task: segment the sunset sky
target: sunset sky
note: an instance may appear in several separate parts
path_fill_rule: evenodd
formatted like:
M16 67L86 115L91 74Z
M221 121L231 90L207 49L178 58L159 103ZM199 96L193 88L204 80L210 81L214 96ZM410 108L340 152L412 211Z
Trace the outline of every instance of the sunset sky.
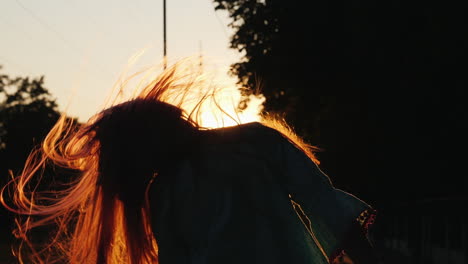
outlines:
M12 76L27 76L34 77L45 76L45 85L57 100L61 111L69 104L67 113L84 121L101 109L103 103L132 56L144 50L144 53L129 72L134 72L146 66L161 64L163 52L163 0L136 0L132 1L116 0L41 0L0 0L0 31L2 35L0 43L0 63L3 67L2 72ZM240 59L240 54L236 51L229 49L229 39L233 32L228 26L229 20L225 12L214 12L214 3L210 0L167 0L167 53L170 64L180 58L202 54L220 69L227 71L229 65Z

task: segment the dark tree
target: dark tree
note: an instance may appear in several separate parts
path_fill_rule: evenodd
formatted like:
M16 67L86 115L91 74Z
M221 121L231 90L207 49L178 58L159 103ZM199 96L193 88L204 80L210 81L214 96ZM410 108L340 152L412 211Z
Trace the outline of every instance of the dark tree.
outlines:
M330 48L336 47L336 40L328 38L324 26L326 15L319 11L320 7L315 4L310 8L305 6L299 1L283 1L215 0L217 10L227 10L232 20L230 26L236 30L231 40L231 48L236 49L244 54L244 59L232 66L232 73L238 76L242 84L254 89L260 82L261 90L252 89L246 91L246 96L250 93L261 92L267 99L264 105L266 112L284 114L287 119L301 135L316 141L319 134L317 123L319 118L328 110L326 104L333 104L329 88L336 86L323 87L324 80L330 80L329 73L334 64L333 60L336 55Z
M56 101L44 86L44 77L37 78L21 77L12 78L4 74L0 74L0 184L2 188L10 179L11 173L16 176L20 173L28 156L34 147L38 146L58 119L60 115ZM0 231L1 235L0 246L1 251L5 253L0 255L0 262L11 263L3 258L8 258L6 252L10 252L9 243L12 242L13 215L0 205L0 217L2 220ZM57 169L48 166L44 172L47 173ZM45 177L42 182L51 182L52 178ZM5 197L8 203L8 197Z
M441 3L397 1L386 2L364 1L339 2L315 1L311 2L270 0L261 1L243 0L214 0L217 10L226 10L232 20L230 26L236 31L231 40L231 48L244 52L244 58L232 66L232 72L239 77L241 83L254 88L259 80L262 85L261 93L266 96L265 111L283 114L301 136L325 150L318 154L323 166L339 187L352 191L371 202L413 201L420 199L463 195L468 183L459 173L465 171L462 152L465 148L467 131L464 127L467 120L466 99L467 78L463 70L467 60L466 47L468 38L464 8Z
M27 156L35 145L39 144L53 125L58 119L60 115L57 108L57 104L55 100L44 86L44 77L33 79L26 77L11 78L3 73L0 77L0 156L1 154L0 167L4 176L8 170L13 170L16 174L23 164Z

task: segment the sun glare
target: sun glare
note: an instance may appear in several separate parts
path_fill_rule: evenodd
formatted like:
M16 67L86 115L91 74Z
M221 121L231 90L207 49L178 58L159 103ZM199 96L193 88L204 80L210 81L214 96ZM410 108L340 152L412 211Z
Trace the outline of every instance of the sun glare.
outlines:
M216 90L213 95L203 101L199 108L197 119L200 125L205 128L217 128L233 126L246 123L260 121L261 117L260 114L262 109L262 105L265 100L263 96L251 96L247 108L241 111L238 107L242 98L240 89L236 85L234 81L228 78L220 78L216 83L212 83L209 85L214 85ZM194 106L189 104L182 107L188 112L192 111ZM200 102L203 98L199 97L204 93L200 93L197 99L196 95L191 102Z
M177 63L176 78L171 89L165 97L165 102L181 107L190 118L195 121L204 128L209 129L233 126L246 123L256 122L261 120L262 105L265 99L262 95L258 96L250 95L247 107L241 111L238 107L242 99L241 89L236 83L236 79L228 75L228 67L221 67L215 64L208 65L206 58L202 69L194 58L188 58ZM158 76L162 71L161 65L156 65L137 72L128 76L128 68L124 70L123 75L127 75L127 77L122 77L115 84L111 95L106 102L107 107L114 104L122 102L136 96L146 87L154 85L154 76Z

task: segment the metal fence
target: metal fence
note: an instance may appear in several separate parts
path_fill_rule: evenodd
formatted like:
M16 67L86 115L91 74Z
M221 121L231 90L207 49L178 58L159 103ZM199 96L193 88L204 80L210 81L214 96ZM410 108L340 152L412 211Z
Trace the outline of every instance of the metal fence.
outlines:
M440 199L438 200L428 200L404 205L390 206L380 212L380 216L376 223L375 229L372 234L376 247L380 251L384 263L439 264L468 264L468 216L466 216L468 207L468 199Z

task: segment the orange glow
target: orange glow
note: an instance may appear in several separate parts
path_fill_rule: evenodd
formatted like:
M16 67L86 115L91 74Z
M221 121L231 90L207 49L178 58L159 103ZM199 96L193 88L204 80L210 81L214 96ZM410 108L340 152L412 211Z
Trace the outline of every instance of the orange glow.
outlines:
M136 103L140 102L159 107L163 105L171 111L143 112L142 116L153 122L153 113L155 118L177 114L177 119L167 123L189 124L191 134L196 129L208 129L258 121L282 133L318 163L313 155L311 147L303 142L281 119L260 116L262 97L252 97L250 107L241 112L236 109L242 93L230 79L220 79L215 76L196 70L190 60L183 60L158 75L146 84L143 78L128 98L125 88L136 75L117 85L116 93L109 98L104 109L82 125L76 127L63 115L49 133L39 149L31 153L21 173L2 189L0 202L11 211L18 214L17 225L15 235L23 241L16 253L20 262L35 263L125 263L134 264L157 263L158 255L157 239L153 235L149 219L150 213L146 182L136 180L136 190L143 186L136 203L125 199L126 189L113 189L111 185L128 186L128 173L103 173L102 168L115 168L115 159L108 159L103 153L106 148L122 141L113 141L107 145L103 143L115 134L112 126L104 133L115 111L120 111L132 121L141 112L116 105L125 102L124 106L135 107ZM81 172L59 191L38 193L31 182L37 182L41 180L43 170L50 162L60 167ZM47 225L55 225L56 228L48 245L34 245L29 238L32 229ZM13 205L6 204L7 189L15 191L11 198ZM133 125L121 126L130 131L135 131L134 127L142 122ZM154 76L150 68L143 77ZM150 136L144 135L142 142L150 141ZM136 168L131 166L130 174L135 174ZM132 143L136 135L132 138L122 137ZM138 154L140 145L136 145L134 153ZM121 177L121 182L112 177L117 175ZM155 124L158 129L167 124ZM103 174L108 181L104 183Z
M259 97L251 96L249 106L241 112L238 108L241 98L241 91L232 80L224 79L225 80L220 80L216 83L211 83L212 87L207 87L214 90L203 93L204 92L190 95L190 99L181 107L187 112L191 112L198 107L198 122L200 126L209 129L233 126L246 123L255 122L261 122L261 116L262 104L264 101L264 97ZM202 102L202 104L198 106L189 102ZM204 101L203 98L204 94L210 95ZM214 77L207 79L216 80Z
M249 97L249 103L246 109L241 111L237 108L242 98L241 89L234 78L228 77L227 72L220 72L215 63L211 64L205 58L203 67L203 71L200 67L198 55L197 57L189 57L175 63L173 67L175 71L170 85L163 96L162 101L172 104L183 109L189 118L193 119L199 126L208 129L232 126L252 122L261 122L262 103L266 100L262 95ZM103 108L106 108L111 106L140 96L151 91L158 81L163 81L164 75L161 71L161 65L156 65L131 74L128 68L124 69L121 77L114 87ZM143 53L139 53L130 59L128 67L134 64L138 58ZM153 79L153 76L160 76L160 79Z

